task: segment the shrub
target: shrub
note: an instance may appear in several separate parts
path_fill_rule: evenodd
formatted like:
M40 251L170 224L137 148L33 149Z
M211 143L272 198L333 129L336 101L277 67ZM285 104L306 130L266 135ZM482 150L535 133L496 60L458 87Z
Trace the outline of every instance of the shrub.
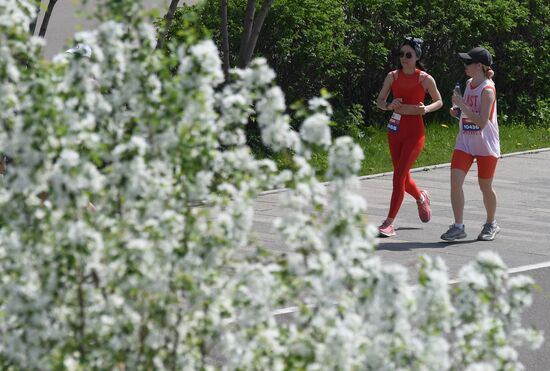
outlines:
M531 279L523 276L510 278L502 261L493 253L483 253L460 272L460 284L450 288L445 264L439 259L421 258L416 276L410 281L405 267L384 264L373 253L376 229L365 223L366 201L355 192L363 152L349 137L331 138L329 128L331 108L324 98L312 98L296 115L303 122L299 132L291 130L282 91L274 82L275 75L263 59L256 59L247 70L234 70L232 82L221 87L223 77L217 50L211 41L169 46L170 55L157 50L154 27L133 14L126 14L127 24L108 20L94 31L76 34L74 41L92 45L92 59L60 54L50 65L40 59L40 44L28 35L27 27L32 17L27 0L0 0L0 14L7 14L0 23L0 92L0 148L14 159L0 190L0 365L2 369L127 369L131 370L168 369L417 369L452 370L483 366L498 369L519 369L516 348L524 342L540 344L539 333L521 327L520 313L530 302ZM281 200L290 211L274 223L288 247L285 255L269 254L254 238L252 230L254 196L266 188L288 186ZM285 152L292 158L292 170L279 171L271 160L256 160L244 141L244 126L254 113L264 145L275 152ZM329 152L326 177L333 182L327 188L318 181L309 162L316 147ZM277 323L272 311L283 305L296 305L299 309L290 321ZM90 200L96 204L96 213L84 207Z
M531 117L537 115L537 101L550 96L550 84L547 79L550 63L547 56L550 52L550 4L541 0L501 0L488 2L480 0L459 0L444 2L389 0L329 0L313 1L282 0L274 2L258 41L257 54L265 57L278 74L277 81L285 91L290 101L314 96L323 87L332 92L334 109L343 119L354 104L363 105L365 123L372 124L386 120L383 112L378 111L373 103L381 87L385 75L397 65L396 50L404 35L422 36L426 42L424 63L429 73L434 76L446 103L450 104L451 91L456 81L465 81L465 76L456 54L479 45L486 46L494 55L497 87L500 111L509 116L517 116L528 122L538 122ZM199 24L210 30L215 41L219 46L219 1L205 0L203 7L181 8L180 17L191 9L199 15ZM230 54L237 56L246 0L230 0L229 5ZM446 110L440 110L428 119L448 118ZM174 28L178 29L180 22L174 22Z

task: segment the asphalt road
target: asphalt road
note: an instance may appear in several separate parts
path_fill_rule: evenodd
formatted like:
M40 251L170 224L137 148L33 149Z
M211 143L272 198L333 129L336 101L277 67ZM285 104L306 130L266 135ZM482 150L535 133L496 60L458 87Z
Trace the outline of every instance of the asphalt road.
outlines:
M531 326L544 330L545 334L546 340L541 349L534 351L526 349L520 350L520 359L524 364L527 371L545 371L550 370L550 278L550 268L543 268L524 272L535 280L540 287L534 295L534 303L526 312L523 319L525 324Z
M499 198L497 218L503 230L494 242L480 242L475 240L484 220L484 211L480 193L476 184L475 165L466 180L465 187L466 200L465 217L468 238L458 243L444 243L438 239L452 221L452 213L449 200L449 167L445 165L419 170L413 173L413 177L421 188L430 190L433 216L431 223L423 224L418 220L415 203L410 197L406 197L396 222L398 236L382 240L376 253L386 261L399 263L413 269L420 254L443 256L450 269L451 276L455 275L459 268L472 259L482 250L489 249L497 251L508 266L531 276L536 280L541 289L535 293L534 304L525 315L525 323L541 329L550 337L550 150L536 153L517 154L500 159L494 184ZM58 1L51 18L46 36L45 58L50 58L70 47L72 35L77 31L93 29L98 23L75 15L80 6L68 0ZM284 251L284 245L270 225L274 217L285 212L278 205L278 193L269 193L258 198L255 221L256 232L266 247L279 251ZM362 178L361 189L369 204L369 221L378 225L386 215L391 192L391 174L381 174L376 176ZM528 371L550 371L550 339L537 351L522 350L520 356ZM168 7L169 0L144 0L145 8L159 7L162 14ZM96 1L90 0L87 11L91 12L96 5ZM41 11L36 31L40 28L44 11ZM43 5L47 6L47 0L42 0Z
M71 39L75 32L94 29L97 25L97 22L77 15L78 11L83 9L88 14L93 14L93 11L97 5L97 0L89 0L85 8L82 7L82 0L75 1L71 0L59 0L56 4L48 25L46 36L46 46L44 50L44 54L45 58L50 59L55 55L68 49L71 45ZM160 8L160 13L163 14L168 10L170 0L143 0L142 3L145 9L156 7ZM44 9L41 9L35 32L37 36L49 0L42 0L42 5ZM180 0L180 4L186 3L190 3L194 0Z
M485 214L481 193L477 184L477 168L475 164L465 180L465 223L468 236L464 241L449 243L440 240L440 236L453 221L449 197L450 189L448 164L413 171L413 177L419 187L430 191L433 216L429 223L424 224L419 221L415 200L407 195L395 223L397 228L397 236L380 240L376 253L385 261L403 265L413 271L420 254L443 257L449 269L451 278L456 278L458 270L483 250L495 250L512 271L533 276L540 288L534 294L534 305L525 313L524 322L543 330L550 338L550 148L536 153L520 153L507 156L499 160L494 185L498 198L497 218L502 230L493 242L483 242L475 240L485 220ZM255 213L255 232L265 247L278 252L285 251L284 244L271 225L274 218L287 212L279 206L280 191L265 194L257 198ZM360 192L367 200L369 207L367 215L369 222L378 225L384 220L388 210L392 186L391 173L361 178ZM537 351L521 350L520 356L529 371L550 371L550 339ZM291 312L282 309L281 313Z

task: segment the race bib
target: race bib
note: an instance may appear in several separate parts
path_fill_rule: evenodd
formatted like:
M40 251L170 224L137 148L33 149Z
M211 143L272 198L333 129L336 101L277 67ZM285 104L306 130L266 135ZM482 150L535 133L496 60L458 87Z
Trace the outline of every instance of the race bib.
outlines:
M462 128L464 133L467 134L479 134L481 130L481 128L470 119L463 116L462 121Z
M399 129L400 122L401 116L400 114L394 112L391 117L388 124L388 131L390 132L397 133Z

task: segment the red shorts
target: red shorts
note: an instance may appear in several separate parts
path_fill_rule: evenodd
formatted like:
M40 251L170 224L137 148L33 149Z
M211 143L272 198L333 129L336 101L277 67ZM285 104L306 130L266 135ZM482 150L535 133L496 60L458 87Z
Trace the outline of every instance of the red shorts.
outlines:
M467 153L460 150L455 149L452 156L451 165L451 169L458 169L462 170L466 173L468 172L475 158L477 160L478 172L478 178L483 179L489 179L494 177L495 172L498 158L493 156L475 156Z

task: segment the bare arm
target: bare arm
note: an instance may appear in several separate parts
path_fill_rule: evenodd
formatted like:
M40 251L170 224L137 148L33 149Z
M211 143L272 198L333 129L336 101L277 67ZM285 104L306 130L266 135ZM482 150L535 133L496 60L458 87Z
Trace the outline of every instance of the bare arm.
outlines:
M457 94L453 94L453 103L457 105L467 117L482 129L489 123L489 117L492 105L495 101L496 97L495 93L493 89L484 89L481 95L481 105L479 114L474 113L468 105L467 106L461 96Z
M399 108L394 111L396 112L403 115L416 115L420 114L419 112L418 105L402 104L401 104Z
M387 103L387 99L391 90L392 85L393 81L392 73L390 71L387 75L384 81L383 86L376 100L376 104L379 109L384 110L395 110L397 113L397 109L401 106L401 98L394 99L391 103Z
M443 106L441 95L437 87L435 80L432 76L428 76L423 83L424 86L427 90L432 100L432 103L425 107L425 112L423 113L428 113L433 112L439 109Z

